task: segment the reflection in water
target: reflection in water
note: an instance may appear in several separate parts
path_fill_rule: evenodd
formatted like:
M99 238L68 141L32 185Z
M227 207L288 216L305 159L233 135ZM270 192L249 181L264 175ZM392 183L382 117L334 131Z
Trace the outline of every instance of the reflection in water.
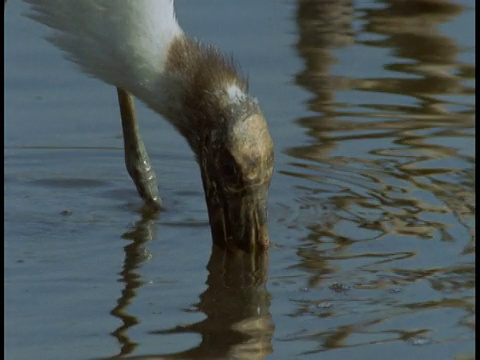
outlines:
M203 341L196 347L177 354L164 355L164 358L200 359L215 358L256 359L263 359L273 351L271 344L274 328L269 311L270 297L265 284L267 278L268 254L254 255L242 253L228 254L214 246L208 266L209 275L207 281L208 288L200 297L200 301L196 306L208 317L197 323L154 332L156 334L196 333L201 335Z
M429 337L434 325L411 322L411 327L393 329L389 324L399 318L408 319L414 309L426 312L452 308L461 309L465 315L438 337L461 339L465 327L473 329L474 241L474 209L473 102L467 102L473 95L474 65L461 63L459 59L462 48L451 38L440 33L439 27L465 10L461 6L443 0L382 1L383 7L353 10L351 1L298 0L297 17L299 32L297 50L306 65L296 78L297 83L313 95L307 106L316 114L297 120L313 139L310 144L288 149L287 153L296 159L284 174L300 179L300 214L286 225L308 231L297 251L300 261L299 267L309 274L309 287L318 288L336 278L355 282L350 291L363 291L364 298L349 302L352 308L326 290L321 300L297 300L298 311L291 316L313 315L336 320L337 326L318 330L308 328L283 340L309 339L317 342L317 351L400 340L420 342ZM362 58L366 48L388 49L395 57L387 58L391 63L382 65L387 75L366 78L375 72L355 72L355 78L335 75L337 62L336 51L351 51L348 69L369 61ZM414 288L416 283L435 290L437 295L415 303L409 298L402 299L402 292ZM357 312L368 308L369 319L355 322L356 316L343 317ZM354 15L358 14L363 29L357 35ZM347 95L348 103L336 99ZM386 296L383 289L388 289L392 292ZM444 252L452 253L445 260ZM430 250L424 249L426 239ZM352 334L363 334L355 339ZM318 216L305 216L312 212Z
M298 49L306 64L304 71L297 78L299 84L314 93L310 109L322 114L298 120L319 141L312 145L289 149L289 154L297 158L316 161L296 163L297 170L287 174L318 181L320 188L311 191L338 191L338 196L333 197L336 207L335 211L349 211L349 218L355 215L347 209L353 206L375 209L381 205L383 213L373 214L369 227L382 233L391 232L428 237L432 235L432 229L445 229L445 224L422 220L423 211L443 214L449 209L460 217L473 215L473 156L461 152L456 142L467 140L473 135L473 105L444 99L446 94L472 95L474 90L462 84L464 80L471 78L474 72L471 65L460 64L456 60L459 50L450 38L434 33L435 25L458 13L462 9L457 5L439 2L403 2L396 2L389 8L366 11L367 29L371 32L389 36L381 41L364 41L371 46L391 47L398 53L413 60L405 64L392 64L385 67L423 78L344 79L328 74L335 59L331 50L346 45L353 36L348 24L351 19L350 2L337 2L299 1L298 18L300 33ZM415 106L392 107L384 104L362 103L363 112L348 110L348 105L334 101L335 93L346 89L402 94L417 99ZM435 195L442 203L430 204L421 198L411 196L412 192L420 189ZM350 157L329 154L338 148L356 146L359 150ZM420 5L436 4L428 7Z
M277 240L280 245L271 255L274 276L266 290L267 259L228 257L214 248L208 266L207 289L189 291L190 297L181 302L199 301L188 316L203 320L183 326L175 313L169 318L175 325L162 325L163 319L144 307L137 313L148 272L145 265L158 222L146 213L128 234L123 267L118 276L124 289L111 297L110 309L117 322L103 334L111 332L119 344L118 349L102 348L119 358L131 358L132 354L158 353L133 359L198 358L270 358L297 358L314 353L307 358L367 359L387 354L390 359L417 358L420 351L425 359L473 359L475 326L474 287L475 283L474 162L474 64L465 62L474 52L461 41L445 35L457 32L466 10L452 1L424 0L363 2L312 0L297 0L296 17L299 33L296 50L304 65L295 78L297 86L309 91L308 115L296 122L309 136L308 144L284 143L292 164L284 164L285 193L293 191L294 201L282 205L288 210L298 207L297 216L284 219L287 224L271 222L277 233L286 230ZM24 249L29 253L14 254L21 262L9 268L19 272L8 283L18 301L8 309L23 308L14 314L32 314L22 318L7 312L10 322L8 339L18 354L42 353L43 358L62 358L46 354L47 348L64 353L65 344L94 344L91 334L109 323L83 303L96 295L76 281L90 274L71 272L76 277L31 276L68 265L73 243L64 241L73 225L76 233L86 229L73 221L61 228L62 244L68 245L54 254L36 253L30 242L38 244L37 233L58 233L58 221L50 219L23 224L37 208L25 208L22 202L9 206L10 217L6 224L18 228L10 236L33 230ZM87 182L43 180L45 174L36 172L37 158L28 152L9 174L22 185L8 199L24 194L26 182L35 198L38 189L54 194L65 185L79 191ZM50 296L53 306L38 307L48 285L55 289L63 284L67 288L66 296ZM109 215L100 226L112 228L116 239L116 224ZM78 302L70 303L72 286L83 293ZM161 355L161 345L166 343L180 352ZM160 290L159 305L178 309L177 303L165 303ZM59 305L64 323L50 307ZM79 313L73 313L69 304L78 304ZM182 343L199 338L195 346ZM25 346L25 330L32 340ZM45 336L35 336L37 329L44 330ZM270 296L277 306L270 307ZM97 337L103 346L105 337ZM20 225L11 221L17 217Z
M155 334L197 333L201 335L202 341L197 347L174 354L170 354L135 357L135 359L172 358L226 358L245 359L263 359L273 351L271 343L274 328L269 311L270 296L266 288L268 261L268 253L256 255L247 254L242 251L238 253L228 253L214 246L207 268L209 273L207 281L208 288L200 296L200 301L195 307L206 315L206 319L199 323L151 332ZM141 275L136 271L142 263L149 259L149 252L145 245L155 236L156 215L146 212L131 232L123 236L133 242L125 247L125 261L123 270L120 274L125 287L111 314L121 319L122 325L112 333L121 344L121 350L116 357L132 354L138 344L129 338L128 331L141 321L126 311L127 306L133 302L137 291L142 286Z
M122 325L111 334L116 337L121 345L119 356L130 354L134 351L138 344L130 339L127 333L129 329L140 323L135 316L130 315L125 309L134 301L137 290L143 285L140 274L136 271L144 262L150 258L150 254L146 245L155 237L156 221L159 213L153 212L145 211L142 215L142 217L137 223L131 231L124 234L124 238L132 241L129 245L125 246L125 260L123 268L119 275L121 280L124 284L124 288L121 295L117 301L117 305L110 313L122 321Z
M300 210L298 218L286 219L288 227L307 230L296 250L299 259L297 267L308 275L308 292L299 299L291 299L297 309L289 314L292 319L302 318L304 322L278 341L297 342L314 341L314 349L305 349L305 354L340 348L360 348L367 345L403 342L413 345L446 343L468 339L474 330L473 290L474 286L474 157L467 143L472 143L474 104L464 100L475 92L468 84L474 78L475 66L458 61L462 48L438 30L439 26L462 12L463 8L445 1L384 2L384 8L354 10L351 1L298 0L297 19L299 34L297 49L306 66L296 77L297 84L313 94L308 106L314 115L297 120L313 139L310 144L287 149L294 160L284 174L298 178ZM196 347L173 354L162 354L140 357L135 359L172 358L264 358L272 352L273 323L269 312L270 296L265 286L267 259L227 255L214 248L208 266L207 289L196 306L207 318L197 323L151 332L158 335L198 333L202 339ZM385 73L376 77L358 72L352 77L335 75L339 59L335 52L356 47L367 49L387 49L394 54L383 67ZM114 333L123 345L121 355L131 354L135 346L125 332L138 321L122 311L141 283L132 271L142 260L142 247L148 237L127 252L127 258L133 257L123 274L127 286L114 312L125 324ZM447 310L461 312L460 316L451 318L445 315ZM362 53L352 52L351 67ZM449 323L442 326L432 320L438 318ZM349 101L339 101L346 93ZM307 321L313 319L323 319L314 323ZM362 29L355 25L360 20Z

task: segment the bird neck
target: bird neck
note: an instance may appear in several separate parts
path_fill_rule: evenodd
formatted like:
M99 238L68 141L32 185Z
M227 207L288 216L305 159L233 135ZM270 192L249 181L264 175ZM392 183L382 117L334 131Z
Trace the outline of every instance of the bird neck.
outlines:
M231 114L240 112L244 105L256 102L247 94L247 82L239 73L231 58L226 57L213 47L203 45L189 38L182 34L174 39L169 47L167 59L162 73L153 84L154 89L140 88L136 95L154 110L164 116L179 132L185 136L194 150L197 139L201 133L208 133L220 129L223 122L227 121Z

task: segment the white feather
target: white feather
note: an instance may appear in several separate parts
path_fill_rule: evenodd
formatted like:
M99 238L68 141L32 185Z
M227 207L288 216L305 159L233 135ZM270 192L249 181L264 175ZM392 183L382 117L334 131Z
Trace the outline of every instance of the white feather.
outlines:
M175 18L173 0L24 0L32 6L28 16L54 29L48 40L64 51L69 59L80 65L83 71L110 84L120 87L136 95L148 103L154 99L145 99L146 94L154 94L158 88L158 81L164 69L170 45L175 38L184 35Z

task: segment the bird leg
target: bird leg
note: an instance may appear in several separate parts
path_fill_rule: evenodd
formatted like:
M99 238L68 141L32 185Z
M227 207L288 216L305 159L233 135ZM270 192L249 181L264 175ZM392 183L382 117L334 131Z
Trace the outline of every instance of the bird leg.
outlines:
M158 191L156 176L155 172L151 164L144 144L141 137L135 111L134 101L132 95L122 89L117 87L117 91L122 123L126 167L129 174L135 184L139 194L145 202L147 206L157 210L161 208L162 204Z

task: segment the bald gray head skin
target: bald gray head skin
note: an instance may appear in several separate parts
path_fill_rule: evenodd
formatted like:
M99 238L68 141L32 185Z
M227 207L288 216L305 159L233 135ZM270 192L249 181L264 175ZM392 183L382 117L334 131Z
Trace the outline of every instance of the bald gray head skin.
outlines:
M268 131L264 117L257 109L248 114L241 117L235 110L231 114L231 118L224 123L224 131L215 131L211 137L207 136L204 140L202 149L198 157L201 170L213 239L218 246L237 247L247 251L263 250L268 248L269 242L267 223L267 195L273 169L273 144ZM244 103L237 106L251 106ZM252 102L251 98L246 100L248 102Z
M165 115L176 128L184 135L195 154L200 167L212 234L213 242L220 247L233 249L238 248L251 253L267 249L269 245L267 222L267 195L273 171L273 143L264 117L255 99L248 95L246 82L238 73L231 60L227 59L214 49L204 47L186 38L179 38L171 47L167 64L168 75L176 78L169 83L184 84L177 89L181 103L173 103Z

